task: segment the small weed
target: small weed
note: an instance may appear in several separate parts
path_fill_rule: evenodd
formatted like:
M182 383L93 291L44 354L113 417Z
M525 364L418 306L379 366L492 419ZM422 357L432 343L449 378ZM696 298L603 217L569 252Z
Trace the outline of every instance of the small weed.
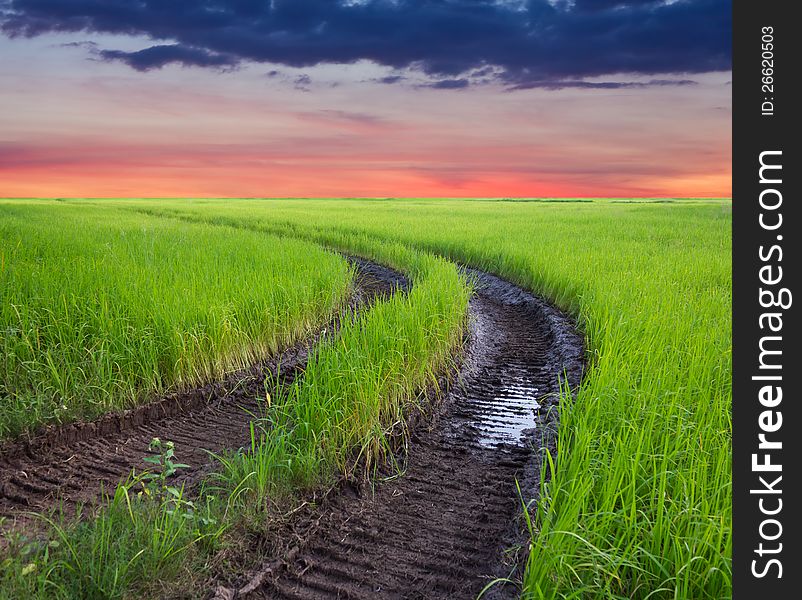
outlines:
M163 442L158 438L153 438L147 449L154 455L143 458L144 462L155 465L155 471L145 473L140 477L145 484L145 489L148 494L159 495L166 493L175 494L175 488L167 485L168 479L174 476L178 469L189 468L188 464L175 462L175 447L172 441Z
M188 464L176 462L174 442L170 441L162 442L161 438L153 438L147 449L153 454L144 458L145 462L155 465L155 471L141 474L137 480L141 483L142 489L138 492L138 496L148 497L160 502L166 515L171 516L179 516L184 519L198 522L199 527L206 527L216 524L217 520L211 516L209 510L199 512L194 501L186 499L183 486L170 485L169 480L181 469L190 468ZM205 497L207 505L216 499L212 496Z

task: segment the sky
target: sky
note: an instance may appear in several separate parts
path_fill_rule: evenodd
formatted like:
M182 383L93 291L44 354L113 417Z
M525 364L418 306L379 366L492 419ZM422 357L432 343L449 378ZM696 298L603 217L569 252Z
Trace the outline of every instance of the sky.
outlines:
M731 2L711 0L0 0L0 197L731 197Z

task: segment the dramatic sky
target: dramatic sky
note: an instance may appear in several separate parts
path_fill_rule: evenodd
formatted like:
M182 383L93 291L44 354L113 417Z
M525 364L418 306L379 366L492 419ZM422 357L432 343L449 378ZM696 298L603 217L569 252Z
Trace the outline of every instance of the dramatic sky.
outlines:
M725 0L0 0L0 196L731 196L731 4Z

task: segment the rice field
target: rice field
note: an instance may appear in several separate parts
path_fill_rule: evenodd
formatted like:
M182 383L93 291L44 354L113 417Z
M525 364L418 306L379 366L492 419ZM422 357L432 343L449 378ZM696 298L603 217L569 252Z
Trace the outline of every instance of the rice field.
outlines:
M251 451L222 457L218 482L229 501L208 508L216 527L181 531L172 560L140 566L133 557L165 512L150 507L128 512L122 491L98 525L81 524L74 550L38 551L35 563L12 555L0 587L42 597L88 579L99 584L98 597L124 597L154 581L182 577L176 563L204 565L224 539L234 513L243 513L280 489L306 489L353 467L353 453L379 460L386 448L386 435L413 406L417 391L448 366L464 328L468 289L451 260L495 273L544 297L574 316L587 341L589 367L579 390L566 390L561 404L558 449L541 484L522 592L522 598L725 598L731 595L731 213L729 201L681 200L670 202L606 200L567 202L511 202L484 200L342 200L136 200L30 203L1 201L4 355L0 423L7 435L62 418L56 408L66 404L69 418L82 418L141 400L148 393L213 377L263 351L272 351L326 320L345 300L351 280L346 264L321 246L369 257L412 274L415 284L410 295L391 298L344 327L340 344L320 346L305 374L273 407L276 429L254 435ZM90 350L148 326L161 333L162 345L129 359L126 369L90 365L102 359ZM239 312L233 334L213 320L204 327L216 332L185 366L181 332L198 331L197 314L231 302ZM101 574L85 566L112 526L142 533L131 538L132 555L108 560ZM70 346L56 377L51 372L55 343ZM34 325L51 337L50 345L31 343ZM280 306L285 319L264 324L263 315ZM125 577L111 578L112 566L130 565ZM25 321L9 306L25 306ZM249 302L262 302L260 310L248 313ZM104 318L102 296L114 313ZM66 280L63 272L72 264L76 275ZM122 345L140 348L129 334ZM211 318L226 322L223 309ZM189 284L191 303L182 302ZM22 575L31 563L38 571ZM43 225L50 233L36 238ZM74 295L62 292L68 282Z
M91 418L111 410L129 408L165 392L200 384L287 347L329 320L348 298L352 275L343 259L309 243L202 225L193 225L139 215L52 203L1 202L0 207L0 331L0 440L46 425Z

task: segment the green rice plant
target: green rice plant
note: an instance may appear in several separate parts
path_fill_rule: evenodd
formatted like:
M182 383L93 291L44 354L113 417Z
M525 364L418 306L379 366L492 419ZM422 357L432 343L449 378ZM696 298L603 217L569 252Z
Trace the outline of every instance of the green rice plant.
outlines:
M303 377L272 402L259 429L257 423L252 424L250 449L221 458L222 470L218 476L229 488L245 481L253 496L266 503L297 490L316 487L359 466L367 470L390 454L393 439L404 434L404 422L409 411L421 409L417 403L420 393L437 386L438 378L451 367L464 330L469 292L464 280L452 264L437 258L398 247L385 247L374 250L414 274L412 290L376 303L368 310L345 322L336 337L318 346L310 356Z
M669 203L594 200L580 203L344 199L327 201L313 200L226 201L200 200L185 202L130 202L128 209L174 215L193 222L242 223L271 232L301 235L330 243L339 239L364 249L398 244L437 254L490 271L545 296L574 315L587 338L590 368L575 398L563 398L558 453L534 521L532 548L522 595L528 598L667 598L718 599L732 595L731 434L731 203L717 200L679 200Z
M132 407L162 393L213 380L291 345L327 322L348 299L353 274L344 260L309 243L272 237L247 231L188 224L117 211L57 203L1 201L0 210L0 440L43 425L95 417L110 410Z
M251 446L244 451L220 456L220 473L203 487L196 499L186 499L183 490L169 485L168 480L181 465L175 462L173 446L154 439L148 460L156 469L118 487L108 506L101 509L93 520L65 523L49 519L55 551L50 546L25 555L12 553L6 560L6 577L0 580L0 590L37 597L68 597L83 586L89 597L124 597L162 586L174 586L189 573L201 571L217 545L226 543L225 532L255 509L263 511L280 498L299 497L297 492L329 483L335 477L356 467L369 468L388 454L393 440L404 433L404 419L410 410L418 410L420 394L438 383L438 377L451 367L464 330L469 290L453 263L397 245L367 245L359 239L339 240L341 248L371 253L411 274L414 284L409 292L375 302L371 307L345 320L336 336L326 338L310 356L303 378L272 396L266 391L274 386L266 381L265 414L251 424ZM110 557L119 535L137 552Z
M667 598L716 599L731 596L731 213L729 201L678 200L671 203L603 201L561 203L430 200L341 200L152 201L66 202L107 215L129 211L130 222L157 222L168 228L235 226L260 238L275 234L280 245L301 237L409 269L418 287L425 270L403 262L413 249L486 269L544 296L574 315L587 340L589 369L579 390L563 394L557 456L551 457L532 527L531 551L521 594L527 598ZM370 368L368 358L337 353L336 343L316 357L320 376L309 373L316 386L275 399L274 421L255 431L251 455L235 456L236 468L223 467L232 487L246 495L268 493L282 486L307 485L351 463L345 457L363 454L368 461L379 450L396 415L372 399L376 391L393 396L397 380L385 387L382 368ZM60 355L44 348L36 365L53 390L70 388L76 376L49 374ZM20 241L5 234L1 263L5 266ZM401 363L388 349L376 355L364 354L394 368ZM350 365L360 368L367 382L346 386ZM382 348L382 327L371 325L369 343ZM352 407L363 404L382 418L372 422ZM14 324L7 332L23 350L25 337ZM365 448L350 430L368 432ZM42 311L61 310L59 302L45 302ZM415 355L414 339L404 350ZM37 350L36 337L26 337Z

